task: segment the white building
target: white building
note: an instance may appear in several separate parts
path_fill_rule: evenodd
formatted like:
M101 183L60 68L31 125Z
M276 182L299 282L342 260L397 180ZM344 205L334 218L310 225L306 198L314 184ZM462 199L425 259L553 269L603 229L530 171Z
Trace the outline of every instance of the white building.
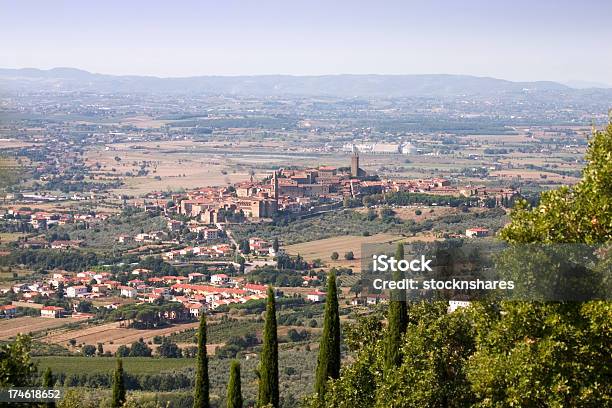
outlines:
M221 285L226 284L228 283L230 279L228 275L224 274L214 274L216 275L212 275L210 281L212 282L210 283Z
M66 289L66 296L70 298L75 298L81 296L82 296L88 293L87 287L85 286L71 286Z
M470 307L471 303L470 301L450 300L449 303L449 307L448 305L447 312L449 313L453 312L460 308Z
M137 289L133 287L127 286L119 286L118 288L120 291L120 295L125 297L132 298L136 297L137 295Z
M469 228L471 229L466 229L465 233L466 237L471 238L485 237L489 235L489 230L485 228Z
M325 301L326 297L326 293L324 292L318 291L314 291L307 294L307 300L311 301L312 302L321 302Z
M50 318L59 318L63 317L64 309L60 307L54 306L44 306L41 310L41 317Z

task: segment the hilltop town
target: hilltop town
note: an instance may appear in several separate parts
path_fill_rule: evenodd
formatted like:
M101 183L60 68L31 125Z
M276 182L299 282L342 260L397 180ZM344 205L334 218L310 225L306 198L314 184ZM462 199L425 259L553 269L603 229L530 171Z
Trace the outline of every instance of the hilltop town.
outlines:
M342 317L348 322L383 309L388 301L387 294L371 290L362 274L362 252L365 246L491 240L508 221L508 213L517 200L536 202L539 192L578 180L591 125L571 125L557 117L544 118L545 108L521 126L499 125L498 118L487 110L490 102L475 98L470 105L433 103L429 100L377 99L364 103L332 97L321 101L286 97L274 101L234 96L163 100L122 94L95 95L84 93L46 95L9 96L7 118L0 128L0 144L5 172L0 210L0 340L8 341L24 330L32 335L40 363L55 367L67 358L92 358L114 356L170 358L173 374L156 374L168 390L182 390L181 381L189 381L182 361L194 356L194 337L199 315L209 316L211 363L222 366L236 356L247 366L256 364L261 339L265 292L272 284L280 309L281 356L287 369L282 375L290 385L284 396L304 396L303 384L312 381L307 371L316 363L316 344L320 335L327 273L333 270L338 277ZM81 377L68 369L61 380L67 385L95 387L97 373ZM422 120L417 126L396 123L398 112L418 112ZM156 389L143 373L133 385L142 392ZM568 108L566 114L579 121L585 112ZM449 313L470 302L450 300ZM501 111L513 112L509 101L503 101ZM371 125L364 126L363 114L372 117ZM138 364L160 364L154 358ZM465 114L474 128L466 129ZM212 370L220 376L225 369Z

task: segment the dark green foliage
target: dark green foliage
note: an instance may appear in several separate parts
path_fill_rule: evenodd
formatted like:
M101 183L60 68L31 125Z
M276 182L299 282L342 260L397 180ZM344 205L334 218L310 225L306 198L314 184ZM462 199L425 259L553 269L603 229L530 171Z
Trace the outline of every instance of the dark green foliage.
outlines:
M122 359L117 359L117 363L115 371L113 376L112 395L112 399L111 404L112 408L120 408L126 400L126 390L124 380L124 376L122 363Z
M302 275L294 270L287 269L279 270L271 266L265 266L263 267L257 267L247 275L247 280L250 282L256 282L262 284L270 284L276 286L282 286L301 287L303 283Z
M209 389L210 387L208 373L208 359L206 347L206 341L207 330L206 317L204 313L201 314L198 335L198 346L196 368L195 391L193 408L207 408L210 406L209 397Z
M301 270L305 270L309 267L308 262L306 262L299 254L293 258L285 253L281 253L276 256L277 268L281 270L290 269Z
M258 406L261 407L271 404L275 408L279 407L279 381L278 358L278 348L277 329L276 312L274 291L271 286L268 289L268 296L266 312L266 317L263 336L263 345L260 360L260 364L258 372L259 377Z
M279 247L279 242L278 237L275 237L273 243L272 247L275 253L278 253Z
M232 336L228 339L223 347L217 348L215 355L216 357L221 359L228 358L235 358L238 352L242 351L255 346L260 343L254 333L249 333L242 337Z
M228 384L227 393L227 408L242 408L243 404L243 401L241 389L241 384L240 363L237 361L232 361L230 368L230 376Z
M47 367L44 372L42 377L41 384L42 388L53 388L55 384L55 380L53 376L51 368ZM49 408L55 408L56 404L52 401L44 404L44 407Z
M250 248L249 241L245 239L243 240L241 240L239 244L239 249L241 253L246 254L250 253Z
M90 345L84 345L81 349L82 354L85 356L94 356L96 352L96 346Z
M336 379L339 377L341 360L340 349L340 325L336 281L335 272L331 271L327 279L327 295L323 327L323 333L320 342L319 354L318 361L315 386L315 392L320 400L324 400L328 379Z
M129 354L130 357L149 357L152 355L152 351L150 347L141 339L139 341L132 343Z
M160 357L169 358L182 358L182 351L177 344L164 339L161 344L157 349L157 353Z
M388 369L401 364L402 357L401 352L402 337L406 330L408 318L407 311L407 306L405 292L401 290L392 291L388 312L388 325L386 334L385 357L385 367ZM404 247L403 243L398 243L395 257L398 261L404 258ZM401 280L403 277L401 272L397 271L393 273L393 280Z
M130 351L129 347L125 345L120 345L114 354L118 357L127 357L130 355Z

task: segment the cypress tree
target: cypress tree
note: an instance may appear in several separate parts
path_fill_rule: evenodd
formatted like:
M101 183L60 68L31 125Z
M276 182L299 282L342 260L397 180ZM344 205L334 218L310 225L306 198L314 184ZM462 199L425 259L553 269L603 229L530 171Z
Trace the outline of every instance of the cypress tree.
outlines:
M201 313L198 334L198 339L197 354L196 367L195 390L193 408L209 408L209 387L208 364L208 360L206 346L207 327L205 313Z
M336 281L336 276L334 272L330 272L327 278L327 292L322 336L320 342L315 384L315 391L319 399L323 402L326 391L326 385L329 378L338 379L340 371L340 325Z
M275 237L273 243L273 249L275 253L278 253L279 247L279 242L277 237Z
M402 360L401 351L401 346L402 336L406 330L408 321L405 291L401 290L392 291L389 305L388 314L388 326L386 335L385 354L385 368L389 369L400 365ZM395 259L399 260L404 259L404 245L399 243L396 250ZM393 271L393 280L397 281L403 279L403 274L399 271Z
M50 367L47 367L43 374L42 381L42 388L51 388L53 387L55 382L53 378L52 372ZM55 401L45 402L44 407L51 408L57 407L56 406Z
M227 408L242 408L243 402L241 391L241 384L240 363L234 360L231 364L230 369L230 375L227 392Z
M277 327L274 292L271 285L268 288L268 297L266 311L266 316L263 335L263 345L261 355L260 364L258 372L259 378L258 401L257 406L262 407L271 404L274 408L279 408L279 391L278 368L278 350Z
M122 359L118 358L116 368L113 377L112 400L112 408L120 408L124 403L126 399L126 393L124 381L123 369L122 364Z

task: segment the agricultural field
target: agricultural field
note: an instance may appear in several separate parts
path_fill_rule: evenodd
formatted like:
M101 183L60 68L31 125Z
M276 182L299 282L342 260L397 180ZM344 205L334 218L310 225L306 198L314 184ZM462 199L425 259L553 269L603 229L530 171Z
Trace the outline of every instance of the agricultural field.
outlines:
M58 331L50 333L40 339L41 341L66 346L70 340L75 339L78 345L86 344L95 345L98 343L103 343L105 351L115 352L118 347L122 345L128 345L142 338L146 342L152 341L154 336L166 336L178 332L197 327L199 323L197 322L178 324L158 329L144 330L122 327L120 322L113 322L72 330Z
M285 249L289 254L294 255L300 254L305 259L309 261L319 258L331 266L359 267L361 252L361 247L363 244L384 243L391 243L400 240L401 236L390 234L376 234L369 237L348 235L349 236L340 236L297 244L286 246ZM353 251L355 259L350 261L344 260L343 255L349 251ZM337 261L330 260L330 254L335 251L341 256Z
M280 391L281 399L287 399L287 406L298 406L298 399L311 393L318 352L317 348L307 349L305 347L289 348L279 347L279 379L282 386ZM101 375L110 376L116 364L115 358L97 357L37 357L33 359L38 363L40 372L50 366L55 375L78 377L87 376L91 377ZM193 378L193 368L195 364L195 359L186 358L174 359L129 357L123 359L124 372L128 375L139 378L166 374L185 375L189 378ZM229 368L231 359L210 358L209 363L209 371L211 391L210 398L213 406L225 406L225 401ZM257 378L255 372L259 362L258 358L242 358L240 360L241 366L242 388L245 405L252 406L256 398L257 392ZM84 400L91 400L91 394L107 393L107 388L78 388ZM141 391L128 390L129 394L140 397L151 396L151 390ZM182 393L178 390L173 390L171 397ZM158 394L160 390L154 390L158 396L164 393ZM87 367L85 373L83 367ZM193 390L189 390L189 396Z
M52 318L34 317L27 316L10 319L4 319L0 320L0 340L7 340L16 336L20 333L26 334L51 329L55 329L68 324L78 322L82 322L82 319L68 318L64 318L56 319Z
M21 238L27 236L27 234L19 233L0 233L0 244L4 243L8 243L17 241Z
M54 373L77 374L83 374L83 367L87 367L87 372L91 374L96 372L103 373L107 373L113 371L116 366L115 358L102 357L58 356L46 356L42 357L35 357L34 361L38 363L41 372L48 367L51 367ZM195 366L195 359L179 358L175 359L169 358L133 357L123 357L123 366L125 371L134 374L155 374L164 371L176 370L189 367Z
M10 268L0 268L0 280L7 282L17 280L16 278L23 278L32 275L33 271L29 269L25 269L17 267L12 267Z

